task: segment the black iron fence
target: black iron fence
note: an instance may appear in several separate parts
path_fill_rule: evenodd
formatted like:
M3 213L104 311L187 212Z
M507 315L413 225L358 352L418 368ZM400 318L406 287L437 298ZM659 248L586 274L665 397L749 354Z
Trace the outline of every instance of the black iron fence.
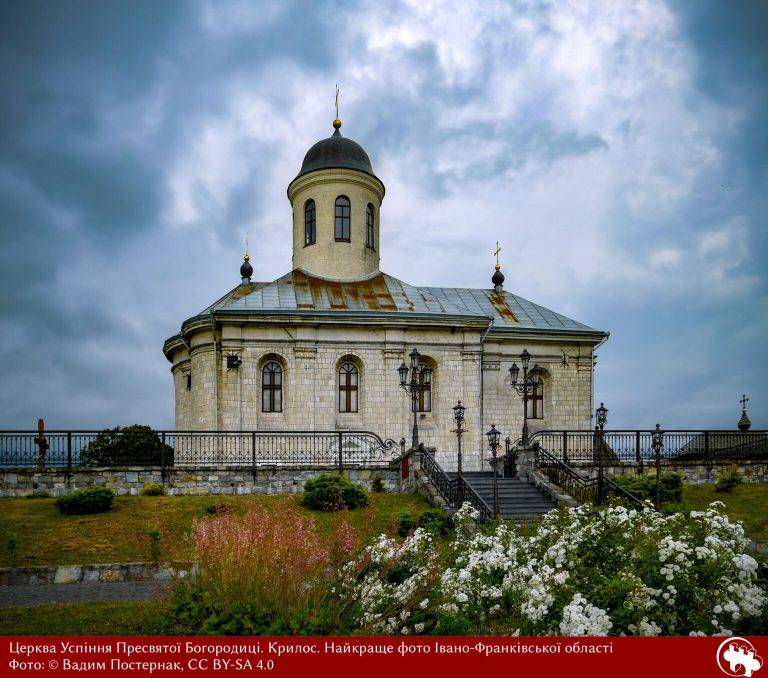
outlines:
M655 463L656 451L653 446L652 431L634 430L612 430L603 432L567 430L545 430L530 435L531 442L537 442L550 453L567 464L583 462L597 464L602 450L602 461L606 466L628 463ZM707 464L744 460L768 460L768 432L764 431L678 430L664 431L659 456L662 462L696 462Z
M47 447L43 455L37 442L38 433L34 431L0 431L0 468L91 468L116 466L191 467L219 466L262 467L387 467L401 452L398 442L367 431L150 431L137 441L127 433L112 430L108 432L88 431L45 431Z

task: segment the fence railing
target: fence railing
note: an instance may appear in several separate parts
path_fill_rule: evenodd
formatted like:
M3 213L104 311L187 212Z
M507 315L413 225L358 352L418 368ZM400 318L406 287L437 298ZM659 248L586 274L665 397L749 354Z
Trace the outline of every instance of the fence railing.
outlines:
M453 509L459 508L465 502L469 502L479 514L479 521L484 522L493 519L493 512L472 486L468 484L463 477L455 477L451 479L445 472L432 454L422 447L420 453L420 461L421 467L444 501Z
M603 453L603 463L609 465L655 462L656 452L653 446L652 431L634 430L606 430L602 434L588 430L546 430L537 432L530 436L531 443L537 442L551 454L568 464L580 462L597 464L601 445ZM699 462L707 464L750 459L759 460L768 459L768 432L764 431L684 430L666 430L663 435L659 456L662 462Z
M391 463L399 451L398 443L369 431L147 431L139 437L120 431L45 431L47 447L43 458L35 439L39 434L34 431L0 431L0 468L93 468L115 466L193 467L198 466L287 467L345 467L350 466L385 467Z
M637 497L620 486L611 479L603 475L592 477L583 476L577 471L542 447L537 445L535 456L535 466L540 471L555 485L561 488L580 503L600 504L611 496L618 498L624 504L642 510L646 508L646 504Z

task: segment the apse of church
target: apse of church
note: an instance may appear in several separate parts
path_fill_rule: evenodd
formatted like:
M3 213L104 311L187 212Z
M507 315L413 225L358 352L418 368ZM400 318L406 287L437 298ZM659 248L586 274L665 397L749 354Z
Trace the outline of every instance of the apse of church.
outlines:
M386 236L386 221L383 217L385 188L363 147L343 135L337 117L332 135L311 147L286 191L293 210L293 269L275 281L258 282L247 254L240 268L240 283L210 306L182 323L180 333L166 340L163 351L173 367L177 430L247 430L296 431L369 430L383 437L409 438L412 417L410 397L400 387L398 369L415 347L421 355L420 393L416 407L421 441L435 448L440 464L449 469L455 466L452 408L460 398L466 407L466 470L482 467L483 434L492 424L514 440L519 437L523 419L522 400L512 392L509 369L525 348L542 370L542 382L527 405L530 430L591 428L594 350L608 335L504 290L504 276L497 265L489 288L417 287L380 271L380 243Z

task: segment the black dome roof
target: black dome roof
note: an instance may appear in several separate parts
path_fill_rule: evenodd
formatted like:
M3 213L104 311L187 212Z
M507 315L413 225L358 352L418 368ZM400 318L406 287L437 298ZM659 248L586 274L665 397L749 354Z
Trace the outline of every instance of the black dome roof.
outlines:
M338 168L358 170L371 175L378 179L373 171L369 157L363 148L356 142L351 139L343 137L337 128L331 137L322 140L313 145L305 155L301 168L296 178L312 171L330 168Z

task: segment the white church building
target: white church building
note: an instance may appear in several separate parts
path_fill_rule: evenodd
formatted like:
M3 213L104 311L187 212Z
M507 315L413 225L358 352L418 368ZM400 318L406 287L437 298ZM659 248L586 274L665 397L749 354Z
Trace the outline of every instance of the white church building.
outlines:
M541 369L542 380L528 404L529 430L592 428L595 350L609 335L506 291L498 265L488 288L423 287L388 276L380 267L380 244L387 231L383 210L385 189L362 146L340 133L341 121L336 119L334 134L311 147L287 190L293 213L293 269L274 281L255 281L247 254L241 268L241 282L201 312L183 321L179 333L164 341L163 352L171 364L175 390L175 425L177 430L270 431L370 430L383 438L409 438L412 424L411 399L400 386L399 367L416 347L423 363L417 418L421 441L437 450L437 459L447 469L456 467L453 407L459 399L466 408L464 465L467 470L480 468L485 432L492 424L514 440L519 437L523 419L522 399L513 391L509 369L525 348Z

